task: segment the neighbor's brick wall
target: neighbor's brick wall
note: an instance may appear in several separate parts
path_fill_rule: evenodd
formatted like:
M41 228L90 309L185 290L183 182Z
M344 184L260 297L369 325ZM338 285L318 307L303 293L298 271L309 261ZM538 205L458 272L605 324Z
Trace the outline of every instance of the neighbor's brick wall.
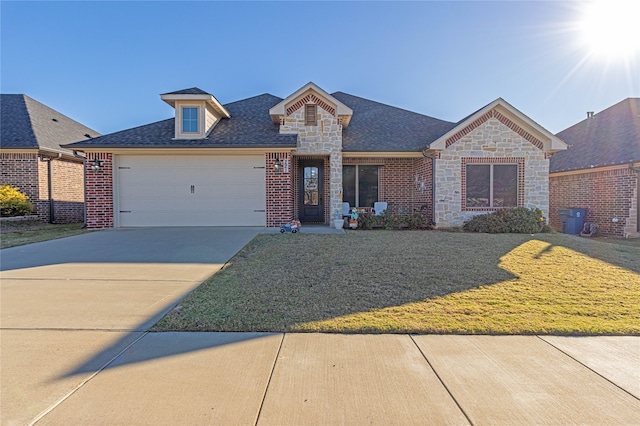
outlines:
M639 237L637 219L638 195L638 174L626 167L622 168L602 171L592 170L585 170L584 173L559 176L550 176L550 223L556 230L561 231L561 220L557 209L570 208L588 208L584 222L596 222L599 226L599 232L603 235L626 237ZM612 222L613 216L619 219L617 223Z
M55 223L79 223L84 221L84 187L83 164L65 159L54 159L52 163L53 171L53 189L54 213Z
M52 161L54 183L53 181L54 219L55 223L69 223L82 222L84 218L84 192L83 169L82 163L62 158L61 159L44 157L34 153L1 153L0 158L0 184L8 184L18 188L29 197L30 202L34 205L39 220L50 222L48 164Z
M292 220L294 215L293 208L293 193L292 189L293 181L293 166L290 153L265 153L266 175L266 227L278 227ZM277 157L284 164L288 162L288 170L283 170L280 172L275 172L273 168Z
M420 210L423 205L427 205L429 213L431 215L432 188L431 184L432 176L432 160L428 158L352 158L346 157L343 161L343 165L379 165L379 176L378 201L388 202L390 212L398 214L410 214Z
M0 153L0 184L8 184L17 188L28 196L30 202L37 208L39 204L40 196L38 178L39 180L39 162L37 153ZM47 197L46 192L43 196Z
M548 218L549 204L549 184L548 177L549 161L537 143L531 142L532 136L523 131L517 130L517 126L500 115L496 117L488 113L484 120L473 125L469 131L460 133L460 137L451 137L451 143L447 142L447 148L440 153L440 158L436 163L436 182L435 219L436 225L442 227L459 226L476 215L485 213L491 210L475 211L463 208L462 198L464 181L462 169L464 158L479 159L493 159L512 158L516 162L524 161L524 182L520 183L522 187L519 191L523 199L518 204L528 208L540 208ZM506 120L508 125L502 122Z
M114 227L113 195L113 155L109 153L87 153L86 166L85 170L86 176L86 208L87 212L86 223L88 228L110 228ZM103 163L100 172L92 172L90 163L96 158L101 159Z

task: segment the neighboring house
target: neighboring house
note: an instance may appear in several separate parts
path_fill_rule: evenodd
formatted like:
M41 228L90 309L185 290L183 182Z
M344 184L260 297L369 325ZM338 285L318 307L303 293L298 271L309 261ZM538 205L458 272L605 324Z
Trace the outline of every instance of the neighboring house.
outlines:
M142 226L278 226L293 219L332 226L337 215L341 216L343 200L353 207L371 208L376 201L386 202L394 214L410 214L424 207L438 227L458 226L475 215L510 206L536 207L548 212L548 155L566 147L563 142L500 98L457 123L448 122L340 92L329 94L310 82L285 99L266 94L223 105L212 95L196 88L163 94L160 98L175 109L176 117L73 144L67 147L87 153L87 224L92 228Z
M84 218L84 197L83 156L75 155L73 151L60 146L98 136L97 132L79 123L23 94L1 94L0 99L0 184L7 184L17 187L28 196L41 220L56 223L67 223L82 222Z
M561 229L561 220L558 214L558 209L567 208L588 208L585 221L599 224L599 231L604 235L627 237L640 237L640 102L640 98L628 98L596 114L589 112L586 119L560 132L556 135L570 146L568 150L552 156L550 167L550 223L557 229Z

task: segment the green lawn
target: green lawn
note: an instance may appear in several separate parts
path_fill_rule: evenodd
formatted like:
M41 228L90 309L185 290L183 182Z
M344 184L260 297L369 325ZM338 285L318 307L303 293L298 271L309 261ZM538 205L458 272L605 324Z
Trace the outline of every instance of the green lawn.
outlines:
M80 234L86 232L82 227L82 223L74 224L51 224L38 221L2 221L0 224L0 248L6 248L11 247L65 237Z
M345 332L352 333L466 333L511 334L640 334L640 244L619 244L612 240L604 242L560 234L540 234L534 235L449 233L433 231L356 231L341 235L285 234L260 235L231 260L227 267L200 286L155 326L153 330L273 331Z

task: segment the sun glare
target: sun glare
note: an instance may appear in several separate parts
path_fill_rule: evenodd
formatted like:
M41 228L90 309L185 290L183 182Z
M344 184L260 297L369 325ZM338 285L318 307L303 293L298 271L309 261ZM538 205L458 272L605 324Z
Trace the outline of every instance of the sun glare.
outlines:
M583 42L591 55L612 60L618 59L622 60L629 59L635 56L640 56L640 0L597 0L584 5L584 14L580 22L579 27L582 36Z

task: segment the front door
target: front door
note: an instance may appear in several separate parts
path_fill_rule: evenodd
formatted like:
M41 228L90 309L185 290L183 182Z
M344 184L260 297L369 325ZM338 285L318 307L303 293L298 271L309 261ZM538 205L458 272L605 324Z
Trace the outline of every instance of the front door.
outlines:
M299 202L300 208L300 221L305 222L319 222L324 223L324 206L323 201L324 197L323 178L323 160L305 160L300 162L300 198Z

